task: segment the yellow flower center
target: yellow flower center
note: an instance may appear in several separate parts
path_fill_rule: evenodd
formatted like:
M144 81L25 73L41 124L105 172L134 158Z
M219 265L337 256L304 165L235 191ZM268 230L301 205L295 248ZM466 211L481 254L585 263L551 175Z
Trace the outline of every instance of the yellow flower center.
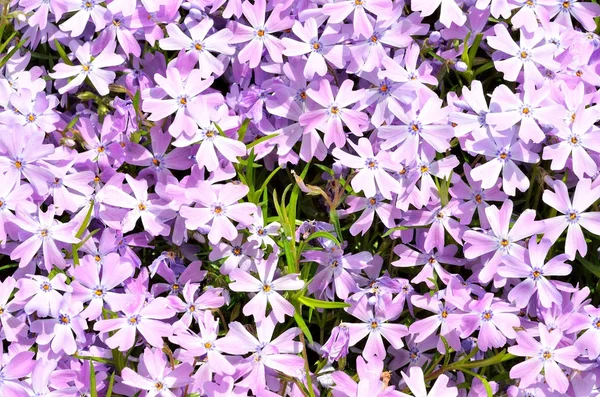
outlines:
M22 162L18 161L14 161L16 162L14 164L15 168L20 169L22 166Z
M259 37L263 37L265 35L265 31L261 29L257 31L257 34Z
M482 202L482 198L481 194L477 194L475 197L475 200L477 203L481 203Z
M502 239L500 243L501 246L503 247L507 247L509 245L509 241L506 239Z
M147 208L145 204L141 203L138 206L139 210L141 211L145 211Z
M265 293L267 293L271 291L271 286L266 284L262 286L262 288Z
M198 43L194 45L195 49L199 51L203 49L201 48L203 48L201 44Z

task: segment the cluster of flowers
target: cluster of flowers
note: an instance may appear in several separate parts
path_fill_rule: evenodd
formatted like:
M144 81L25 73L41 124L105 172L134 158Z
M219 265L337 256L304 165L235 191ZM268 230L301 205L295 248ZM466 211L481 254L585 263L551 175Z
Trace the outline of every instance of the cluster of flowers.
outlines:
M598 291L600 232L600 36L600 4L573 0L5 0L0 18L0 231L0 397L59 396L412 396L600 396L600 313Z

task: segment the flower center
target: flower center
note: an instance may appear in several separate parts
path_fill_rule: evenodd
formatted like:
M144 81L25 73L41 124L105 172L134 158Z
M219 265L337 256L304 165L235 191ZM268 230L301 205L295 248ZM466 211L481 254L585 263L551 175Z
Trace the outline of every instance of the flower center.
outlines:
M476 194L475 199L475 201L479 204L483 203L482 202L482 198L481 194Z
M420 167L420 169L421 173L425 173L428 172L429 169L428 166L424 165Z
M265 33L265 31L263 29L259 29L257 32L257 36L262 37L260 38L264 37Z
M487 310L482 313L482 319L485 321L490 321L492 319L493 315L493 313L491 311Z
M139 316L135 315L134 315L130 317L129 316L128 323L131 325L136 325L138 324L140 320Z
M332 106L330 109L330 113L335 115L339 113L339 108L336 106Z
M540 271L536 269L532 273L532 278L537 281L541 276L542 275Z
M370 198L369 199L369 204L372 206L376 205L377 201L376 198L372 197Z
M158 159L154 158L152 161L152 163L154 166L158 166L160 165L160 161Z
M14 168L20 169L22 166L22 162L20 161L15 161L14 166L16 167Z
M552 359L552 352L551 352L547 350L542 353L542 356L544 360L548 360Z
M267 293L271 292L271 286L267 284L264 284L262 288L263 292Z
M103 146L98 146L97 148L97 152L99 153L103 153L105 151L105 147Z
M214 131L210 130L208 131L207 131L205 135L207 139L208 138L213 138L215 134Z
M503 247L507 247L509 245L509 241L507 239L503 239L500 241L500 245Z
M156 390L160 390L163 389L164 386L162 382L156 382L154 386L155 386Z
M220 206L215 206L214 211L215 214L221 214L223 211L222 207Z
M186 97L182 97L179 99L179 103L184 106L187 105L187 99Z
M370 326L371 326L372 329L376 329L378 326L378 322L376 321L372 321Z
M145 204L141 203L138 205L138 209L141 211L145 211L147 208Z
M235 256L239 256L242 254L242 250L241 247L238 246L233 248L233 253Z
M568 9L570 6L570 1L563 1L562 6L563 8Z
M48 292L52 290L52 288L51 284L47 282L43 282L41 285L41 290L44 292Z
M102 289L98 288L99 289L96 289L94 293L95 293L95 295L99 297L103 295L103 293L104 293Z
M574 136L572 138L571 136L570 142L573 144L577 144L578 142L578 138Z
M196 308L195 309L195 305L190 305L188 310L191 312L195 312Z
M526 115L530 113L530 111L528 107L524 107L522 110L522 113Z
M444 309L441 313L441 317L445 319L448 317L448 312L445 310Z
M65 325L70 323L70 319L68 315L64 314L60 314L62 315L59 315L59 323Z
M573 212L569 213L569 219L571 220L575 220L577 218L577 214L576 212Z
M314 44L313 42L313 48L314 50L318 50L322 47L321 46L319 42L315 42Z
M195 49L199 51L201 51L203 47L202 46L200 43L196 43L194 46Z
M205 348L207 349L211 349L212 347L212 343L210 342L206 342L204 345Z

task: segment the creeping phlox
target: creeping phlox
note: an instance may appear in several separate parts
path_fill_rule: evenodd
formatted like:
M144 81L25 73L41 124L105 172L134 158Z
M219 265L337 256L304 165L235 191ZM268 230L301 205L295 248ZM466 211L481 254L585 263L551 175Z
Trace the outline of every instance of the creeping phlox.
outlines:
M588 0L2 0L0 10L0 397L156 396L169 397L283 396L298 397L600 396L600 3Z

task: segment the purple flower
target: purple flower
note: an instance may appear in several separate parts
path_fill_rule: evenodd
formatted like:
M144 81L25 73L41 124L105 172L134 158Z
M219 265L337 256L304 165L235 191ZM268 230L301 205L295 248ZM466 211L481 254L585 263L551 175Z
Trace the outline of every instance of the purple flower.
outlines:
M516 356L529 357L526 361L517 364L511 369L510 374L511 378L521 378L521 387L525 387L534 383L537 376L543 368L546 381L551 388L560 393L566 393L569 386L569 381L564 373L557 363L559 363L577 371L583 367L575 360L580 354L580 347L571 345L563 347L557 347L563 338L563 332L559 330L548 331L544 324L539 324L539 333L540 341L535 340L527 331L521 331L516 334L517 345L509 347L508 351Z
M545 190L542 198L544 202L562 214L556 217L543 220L546 226L545 235L551 242L555 242L562 234L566 228L568 228L565 246L565 251L573 260L577 251L584 258L587 253L587 244L583 234L582 227L595 235L600 235L600 214L596 212L585 212L600 196L600 186L596 186L592 188L592 180L585 178L579 180L575 188L573 199L570 199L567 187L562 181L558 180L552 181L551 185L555 191Z
M194 54L198 59L201 78L207 78L212 74L219 76L223 74L224 70L224 63L212 54L214 52L226 55L234 55L235 51L233 47L229 46L229 43L233 37L233 33L227 29L219 29L213 34L207 37L208 33L214 25L213 19L207 17L189 28L190 38L175 24L169 24L166 28L169 37L160 40L159 44L162 49L174 51L182 50L186 50L188 54Z
M81 65L69 65L65 63L60 63L54 66L54 72L49 74L53 79L66 79L71 77L75 77L57 91L62 94L80 86L87 77L101 96L110 94L109 85L114 82L116 76L115 72L104 70L104 68L120 65L124 62L124 58L114 53L115 47L114 43L105 47L100 54L93 57L91 53L91 47L89 42L82 44L75 52L75 56ZM81 0L76 0L79 4ZM90 4L93 1L89 0Z
M510 229L510 223L513 210L513 204L512 200L506 200L500 209L495 206L491 206L485 209L491 229L488 233L483 233L469 230L464 233L463 238L466 242L464 254L467 259L472 259L480 257L485 254L494 253L485 263L479 274L479 279L483 282L489 282L494 276L499 265L505 256L511 256L522 261L526 252L525 248L518 244L518 241L535 234L542 233L546 228L542 221L534 221L536 214L534 210L526 210L520 215Z
M76 37L82 34L90 17L94 23L96 32L102 30L110 20L109 16L110 14L107 8L101 6L102 0L64 0L67 8L66 12L76 11L75 14L58 26L64 31L71 31L71 37Z
M409 334L408 328L404 325L391 322L400 315L401 307L388 300L383 311L379 312L368 309L366 303L359 303L347 309L350 314L363 322L359 323L343 323L349 330L349 346L354 346L361 340L368 336L362 355L368 360L372 360L375 355L382 360L386 355L386 351L383 342L382 337L386 339L395 349L400 349L403 345L402 338Z
M420 367L410 367L408 377L405 372L402 372L402 376L405 382L415 397L435 397L437 396L458 397L458 390L455 386L448 387L449 380L448 376L442 374L438 377L428 393L427 392L425 386L425 381L423 371ZM400 392L400 396L404 397L408 397L408 395Z
M283 63L282 52L284 47L280 40L272 34L280 31L291 28L295 21L290 17L285 14L285 5L276 5L265 23L266 7L266 0L257 0L253 5L249 2L243 2L242 7L243 13L246 18L252 27L234 21L229 29L234 33L230 43L235 44L249 42L238 53L238 58L241 63L249 63L249 68L255 68L259 65L265 47L272 60L277 63Z
M343 323L338 326L334 327L328 340L321 348L321 354L329 360L327 361L337 361L341 358L346 357L348 353L350 334L349 328Z
M253 220L252 214L256 211L255 205L250 203L238 203L239 200L247 194L249 190L247 186L230 183L223 185L211 185L205 182L201 182L197 188L186 191L186 196L192 200L199 204L199 206L193 207L183 206L180 210L181 216L186 219L186 228L193 230L210 225L210 229L208 236L211 243L216 244L224 237L231 242L239 235L231 220L237 221L244 226L251 224Z
M269 303L278 322L285 322L285 315L291 316L295 313L293 305L283 298L278 291L292 291L301 289L304 285L304 281L298 279L298 274L289 274L274 280L276 268L277 270L278 254L271 254L265 261L259 261L256 265L259 276L259 280L253 277L247 272L240 269L235 269L230 273L230 277L233 283L229 284L230 289L237 292L251 292L256 294L243 308L243 312L246 316L253 315L256 321L260 321L265 318L265 312L267 307L267 303Z
M513 339L517 337L514 328L518 328L521 324L519 319L515 313L520 310L516 307L512 306L500 300L494 300L494 295L490 293L486 293L484 297L479 300L470 302L469 307L470 313L465 314L462 318L462 329L461 338L465 338L469 336L477 329L479 329L477 344L481 351L486 351L492 348L499 348L505 345L508 338Z
M337 147L333 149L332 154L339 160L342 165L359 170L356 176L352 179L351 184L354 190L357 192L363 191L367 197L374 197L379 191L386 199L392 199L392 193L400 193L400 185L387 171L395 171L399 168L393 162L387 152L381 151L374 155L372 146L368 139L360 138L357 146L351 142L348 144L357 152L358 156L352 155L343 151Z
M547 279L547 276L564 276L570 274L572 269L570 265L563 263L568 259L568 255L564 254L559 255L546 262L545 259L551 247L551 243L548 239L544 238L538 245L534 239L530 239L527 254L523 260L510 256L506 256L502 259L504 264L498 268L498 274L503 277L518 278L525 278L525 280L513 287L508 294L508 299L513 302L520 308L524 307L531 303L531 298L536 291L539 302L543 307L551 308L553 304L561 304L563 300L560 291L556 288L559 284Z
M539 84L543 83L543 77L537 65L542 66L550 70L558 70L559 64L552 58L556 48L551 43L538 45L544 38L543 31L539 29L530 34L521 31L519 44L515 43L505 26L501 24L494 25L495 36L488 36L487 39L489 46L508 55L507 59L494 61L494 66L500 71L504 73L504 79L511 81L516 81L520 71L524 69L524 77L525 81Z
M119 351L125 351L136 345L136 331L139 331L149 344L155 347L162 348L164 343L163 338L172 335L171 324L161 321L175 316L175 311L170 307L166 298L157 298L147 304L145 297L141 295L136 295L131 297L130 303L119 310L125 315L123 317L101 320L94 324L94 330L102 334L112 331L117 331L112 335L103 341L112 349L119 349Z
M51 314L52 318L36 320L31 323L30 331L38 334L36 341L41 347L51 343L51 348L54 353L58 353L62 351L68 355L72 355L78 350L76 341L81 343L86 341L85 332L87 328L87 324L84 318L80 315L83 309L83 305L79 302L71 300L71 294L65 294L62 300L55 315Z
M193 370L192 366L187 363L183 363L171 369L165 355L160 348L146 348L141 356L141 363L146 371L138 373L129 368L124 368L122 372L123 383L132 387L138 390L147 390L149 395L165 397L170 397L174 395L169 389L184 386L189 383L189 376Z
M346 142L346 134L343 130L343 123L350 129L351 133L361 137L368 124L368 118L366 114L352 109L348 109L348 106L360 100L364 93L363 89L356 91L352 91L353 84L352 80L346 80L341 83L335 97L330 82L326 79L321 79L306 91L306 95L315 102L320 105L321 109L310 111L301 115L299 119L300 124L306 129L310 130L315 128L321 131L325 134L324 139L325 145L328 147L335 143L336 148L341 148Z
M66 262L56 243L60 242L74 244L80 241L75 235L77 225L73 222L63 224L57 221L54 217L55 213L54 207L52 204L44 214L40 207L36 218L18 208L15 223L16 224L31 235L11 252L11 259L20 259L19 266L22 267L26 266L37 253L41 247L44 255L44 264L47 271L51 271L54 265L62 269L66 267Z

